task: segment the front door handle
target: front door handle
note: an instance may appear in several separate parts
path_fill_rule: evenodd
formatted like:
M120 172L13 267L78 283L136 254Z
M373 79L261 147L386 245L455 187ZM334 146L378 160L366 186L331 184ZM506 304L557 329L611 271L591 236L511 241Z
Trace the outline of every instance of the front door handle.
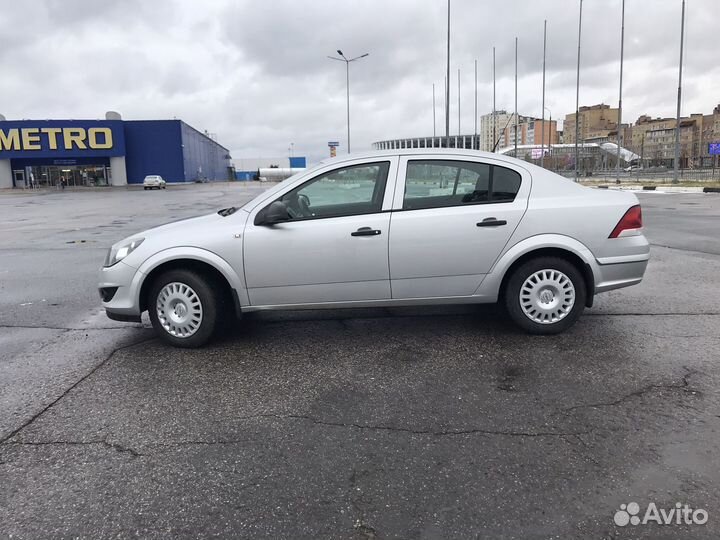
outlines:
M373 229L369 227L361 227L356 231L351 233L351 236L371 236L380 235L382 231L374 229Z
M481 222L476 223L477 227L493 227L502 226L507 224L507 220L499 220L494 217L484 218Z

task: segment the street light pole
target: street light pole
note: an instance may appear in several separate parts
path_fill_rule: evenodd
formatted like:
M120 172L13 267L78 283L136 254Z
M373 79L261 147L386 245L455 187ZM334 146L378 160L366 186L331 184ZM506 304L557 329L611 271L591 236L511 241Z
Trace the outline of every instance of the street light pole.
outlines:
M676 124L675 135L674 170L672 183L678 183L678 176L680 153L680 126L681 104L682 82L683 49L684 39L685 2L685 0L682 0L681 31L679 69L679 78L677 102Z
M347 109L347 150L349 154L351 150L350 137L350 101L349 78L349 67L350 63L369 56L369 52L350 59L346 58L342 51L338 49L337 52L340 57L328 56L329 59L346 62L346 87Z

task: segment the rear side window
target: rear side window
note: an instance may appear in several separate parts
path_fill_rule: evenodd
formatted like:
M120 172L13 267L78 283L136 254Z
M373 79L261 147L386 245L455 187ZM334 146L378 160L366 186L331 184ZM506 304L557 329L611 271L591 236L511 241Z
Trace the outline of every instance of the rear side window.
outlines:
M470 204L512 202L517 194L522 180L518 173L506 168L483 163L442 160L414 160L408 162L403 206L405 210L459 206Z

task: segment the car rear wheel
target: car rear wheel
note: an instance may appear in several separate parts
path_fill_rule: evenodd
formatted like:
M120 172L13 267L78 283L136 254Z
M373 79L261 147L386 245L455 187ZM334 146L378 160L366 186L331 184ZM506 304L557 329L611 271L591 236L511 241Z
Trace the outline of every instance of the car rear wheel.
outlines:
M505 306L512 320L526 331L533 334L556 334L564 331L575 323L584 309L586 298L586 286L582 275L576 266L564 259L555 257L540 257L527 261L515 270L508 280L505 292Z
M152 324L157 334L169 344L180 347L191 348L202 346L211 338L218 324L220 302L212 281L195 272L187 270L171 270L160 275L152 285L148 302L148 310Z

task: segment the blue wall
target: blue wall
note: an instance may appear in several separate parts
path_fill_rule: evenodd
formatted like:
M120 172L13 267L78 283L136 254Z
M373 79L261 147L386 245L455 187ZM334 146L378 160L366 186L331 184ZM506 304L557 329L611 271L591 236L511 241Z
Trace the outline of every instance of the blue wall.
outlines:
M126 164L128 183L133 184L141 183L146 175L161 175L167 182L185 182L185 176L183 166L183 152L181 134L181 120L149 120L147 121L124 121L126 156Z
M210 138L183 122L181 126L185 176L185 181L206 180L228 180L230 163L229 158L229 151Z
M140 184L146 175L161 175L167 182L191 182L198 179L217 180L228 180L230 163L228 150L180 120L137 120L121 121L53 120L43 121L26 120L22 121L0 121L0 159L12 159L12 166L18 168L35 165L107 164L110 157L125 155L128 184ZM69 141L70 134L82 134L81 143ZM65 149L66 143L73 148ZM50 148L54 141L56 148Z
M289 159L290 167L293 168L306 168L306 158L304 157L290 157Z

